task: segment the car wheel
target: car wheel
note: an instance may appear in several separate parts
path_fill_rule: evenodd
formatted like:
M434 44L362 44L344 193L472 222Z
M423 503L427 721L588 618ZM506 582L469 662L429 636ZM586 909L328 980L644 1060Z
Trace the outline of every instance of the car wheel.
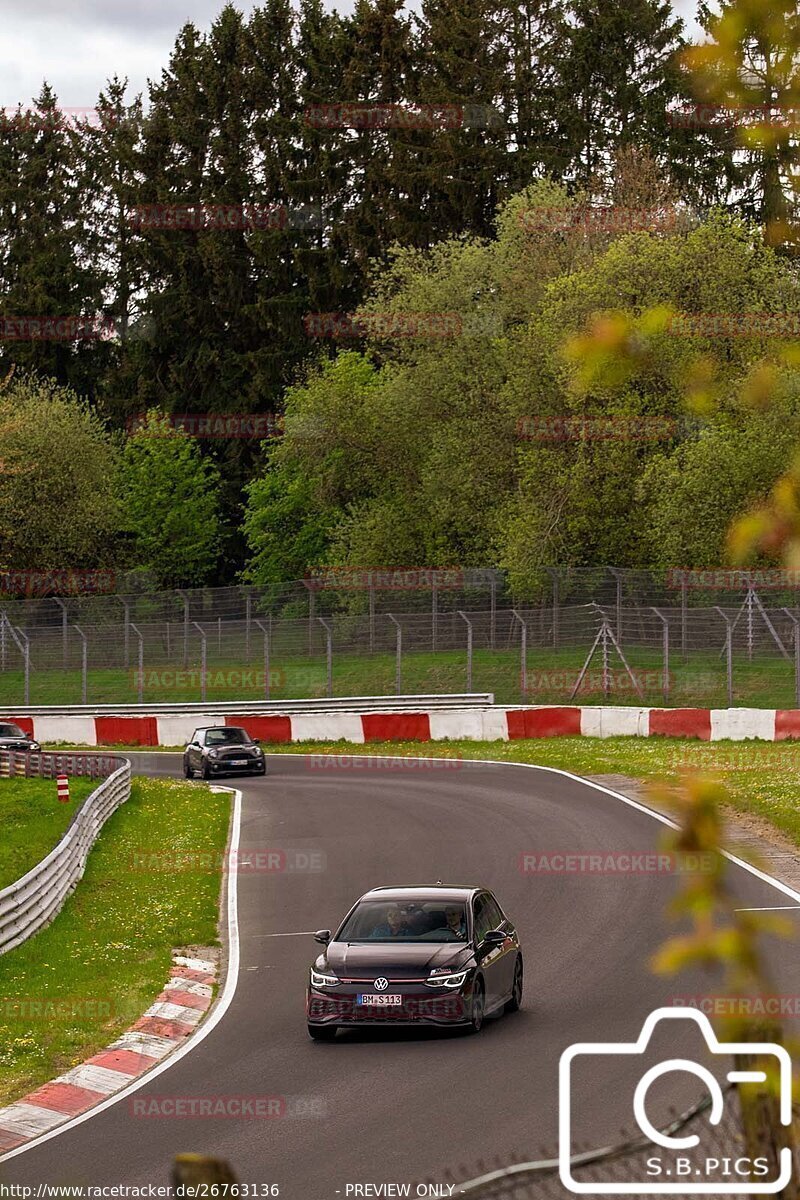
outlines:
M505 1007L506 1014L518 1011L521 1006L523 990L523 965L522 956L518 954L515 965L512 992L510 999L506 1002Z
M204 762L201 768L201 775L202 779L208 781L211 777L211 771L208 763Z
M479 1033L484 1023L485 1005L485 995L483 982L479 979L474 983L471 1007L470 1020L467 1031L470 1035Z
M186 779L194 779L194 771L187 760L184 760L184 775Z
M308 1024L308 1033L312 1040L319 1041L325 1041L329 1042L334 1040L336 1036L337 1030L335 1026L324 1026Z

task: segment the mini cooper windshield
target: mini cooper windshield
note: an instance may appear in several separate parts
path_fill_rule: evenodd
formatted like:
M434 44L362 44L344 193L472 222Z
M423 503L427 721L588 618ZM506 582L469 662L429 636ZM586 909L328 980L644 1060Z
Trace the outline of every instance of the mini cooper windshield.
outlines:
M446 902L438 901L404 904L373 900L359 902L336 936L336 942L393 942L399 940L410 942L465 942L467 938L466 905L461 901Z

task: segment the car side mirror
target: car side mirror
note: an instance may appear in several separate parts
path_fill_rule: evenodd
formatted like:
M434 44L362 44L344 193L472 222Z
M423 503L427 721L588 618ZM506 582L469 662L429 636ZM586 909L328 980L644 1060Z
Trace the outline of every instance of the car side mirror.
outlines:
M314 940L326 946L330 941L331 937L331 931L327 929L319 930L314 933Z
M484 943L491 946L500 946L504 944L508 935L501 930L491 930L484 936Z

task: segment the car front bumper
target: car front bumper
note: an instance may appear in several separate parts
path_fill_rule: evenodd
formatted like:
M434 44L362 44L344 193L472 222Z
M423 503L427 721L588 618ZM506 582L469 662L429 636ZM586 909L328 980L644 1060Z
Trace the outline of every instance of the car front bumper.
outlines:
M463 1026L471 1021L471 984L461 989L430 989L423 985L412 989L399 986L395 989L402 995L401 1005L381 1007L357 1003L357 989L353 988L340 992L308 988L306 1008L308 1024L323 1026L350 1027L374 1026L379 1027L406 1025Z

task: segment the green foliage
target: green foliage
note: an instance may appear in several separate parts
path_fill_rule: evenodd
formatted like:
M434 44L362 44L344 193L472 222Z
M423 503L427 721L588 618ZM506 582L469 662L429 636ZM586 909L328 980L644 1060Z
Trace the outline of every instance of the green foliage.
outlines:
M201 455L196 441L172 426L162 414L151 411L142 425L126 442L120 461L118 483L123 532L128 538L134 567L150 571L162 588L203 584L214 572L222 531L219 514L220 474L214 463Z
M33 375L16 377L4 390L0 388L0 567L33 570L47 570L109 566L113 561L113 538L118 526L118 511L114 493L114 457L109 436L99 419L69 390Z

